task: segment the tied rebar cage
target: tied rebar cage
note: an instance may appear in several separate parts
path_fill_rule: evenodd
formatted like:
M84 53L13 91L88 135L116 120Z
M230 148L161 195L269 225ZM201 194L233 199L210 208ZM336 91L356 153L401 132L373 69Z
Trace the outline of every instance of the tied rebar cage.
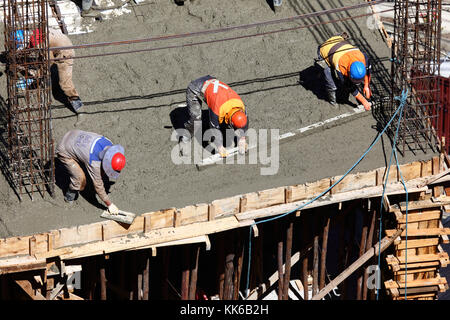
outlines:
M403 119L400 125L398 138L399 150L403 155L407 147L414 153L419 150L425 153L430 149L434 151L440 144L438 134L441 129L440 116L442 109L439 99L440 54L441 18L441 0L426 0L420 1L396 0L395 5L391 73L391 97L388 113L393 114L400 103L394 98L400 96L403 90L409 90L409 95L403 111Z
M54 189L54 144L52 134L51 116L49 52L47 19L48 15L48 5L46 0L10 0L5 2L4 11L4 27L5 51L7 63L6 73L7 77L8 103L7 121L8 125L8 164L13 186L21 199L23 194L28 194L33 200L33 193L38 192L43 198L46 191L53 195Z

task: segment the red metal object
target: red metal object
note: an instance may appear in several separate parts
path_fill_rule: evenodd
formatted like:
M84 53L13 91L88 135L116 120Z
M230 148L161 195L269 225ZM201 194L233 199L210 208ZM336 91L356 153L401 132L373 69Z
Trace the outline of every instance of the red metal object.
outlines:
M445 138L445 152L449 154L450 146L450 116L449 112L450 106L450 78L447 78L440 76L438 81L440 89L440 98L441 110L439 118L441 123L437 131L437 133L440 139Z

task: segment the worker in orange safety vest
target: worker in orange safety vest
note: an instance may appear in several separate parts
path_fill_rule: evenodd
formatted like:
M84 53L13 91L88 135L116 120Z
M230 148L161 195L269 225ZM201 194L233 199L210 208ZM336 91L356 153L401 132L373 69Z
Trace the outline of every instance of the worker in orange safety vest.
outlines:
M245 136L248 126L248 120L245 106L242 100L237 93L226 84L209 75L207 75L192 81L188 86L186 92L186 99L189 116L189 120L184 123L185 128L193 135L194 121L201 120L201 112L202 100L205 100L209 110L209 119L210 127L220 130L221 126L235 130L235 135L239 138L238 143L238 151L242 154L246 152L248 147ZM221 157L227 157L227 151L223 144L222 135L216 137L214 143Z
M371 103L365 99L370 99L372 94L369 86L371 78L370 72L371 68L370 62L366 54L361 51L356 47L347 42L348 36L345 32L343 34L331 37L318 47L318 57L316 60L319 64L325 62L324 68L325 86L329 100L332 105L337 105L336 96L337 87L333 77L331 69L336 72L338 80L345 90L349 90L356 99L364 106L365 110L371 110ZM359 92L357 85L362 83L364 96Z

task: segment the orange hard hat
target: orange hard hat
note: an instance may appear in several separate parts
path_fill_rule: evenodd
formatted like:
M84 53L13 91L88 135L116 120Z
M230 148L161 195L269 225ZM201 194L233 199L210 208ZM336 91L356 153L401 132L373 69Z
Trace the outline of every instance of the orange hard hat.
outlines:
M233 126L234 127L239 129L245 127L247 123L247 117L245 113L243 111L239 110L240 111L236 111L231 117L231 122Z
M122 153L118 152L112 157L111 164L111 166L113 170L121 172L120 171L125 167L126 161L125 157Z
M35 29L32 34L30 38L30 45L31 47L35 47L42 42L41 35L39 29Z

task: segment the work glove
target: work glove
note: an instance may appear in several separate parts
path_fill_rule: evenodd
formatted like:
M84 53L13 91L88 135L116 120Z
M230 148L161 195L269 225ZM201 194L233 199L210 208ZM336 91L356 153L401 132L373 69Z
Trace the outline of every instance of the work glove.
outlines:
M246 141L245 137L241 137L238 142L238 150L239 154L245 154L246 150L247 152L248 146L248 145Z
M227 157L228 153L227 149L225 147L221 146L218 149L218 151L221 157L223 158Z
M355 97L364 107L366 111L372 110L371 109L372 103L368 102L359 91L358 93Z
M119 210L117 206L112 203L108 206L108 209L109 213L114 214L119 214Z
M372 94L370 88L367 86L365 86L363 91L366 98L369 99L370 99Z

